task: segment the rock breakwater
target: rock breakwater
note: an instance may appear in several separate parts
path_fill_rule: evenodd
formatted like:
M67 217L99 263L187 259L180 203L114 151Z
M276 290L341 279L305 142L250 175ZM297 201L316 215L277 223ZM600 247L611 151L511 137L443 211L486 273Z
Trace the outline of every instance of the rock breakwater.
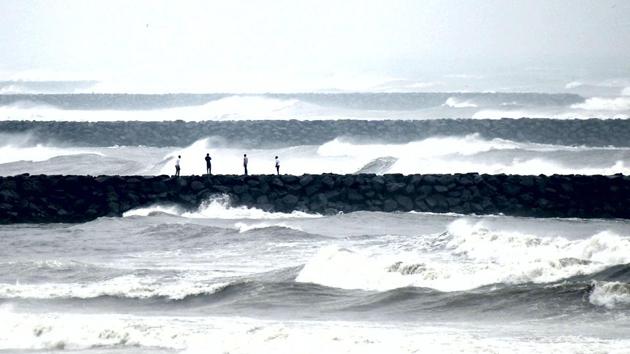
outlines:
M437 136L459 136L475 134L487 139L503 139L515 141L572 146L609 146L630 147L630 120L612 119L564 120L523 118L493 120L475 119L401 120L373 121L364 120L291 121L276 121L272 120L258 121L148 122L64 122L8 121L0 122L0 133L11 134L29 134L35 142L51 143L62 142L66 145L79 146L113 146L117 145L136 146L187 146L202 138L213 137L224 146L253 147L283 147L301 145L319 145L343 136L361 141L392 143L405 143Z
M160 204L175 204L187 209L195 209L204 201L215 195L227 194L234 205L254 206L263 210L288 212L295 210L326 214L357 211L409 211L472 214L498 214L541 217L620 218L630 218L630 177L621 175L603 176L561 175L544 176L490 175L472 173L448 175L403 175L399 174L379 175L368 174L342 175L327 174L319 175L191 176L176 178L168 176L76 176L22 175L0 178L0 223L84 222L103 216L121 216L123 212L139 207Z

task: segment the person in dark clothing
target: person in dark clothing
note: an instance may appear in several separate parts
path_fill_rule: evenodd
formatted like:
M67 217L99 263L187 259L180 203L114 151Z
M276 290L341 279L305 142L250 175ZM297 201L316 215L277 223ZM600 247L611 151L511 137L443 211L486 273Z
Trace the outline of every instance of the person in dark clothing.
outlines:
M278 156L275 156L275 167L277 171L277 175L279 175L280 163Z
M205 158L207 171L208 176L209 175L211 175L211 156L210 158L209 154L208 152Z
M181 157L179 154L178 157L176 161L175 166L176 171L175 176L179 177L180 175L180 163Z
M244 175L247 176L248 174L248 158L246 154L244 154L243 162L244 170Z

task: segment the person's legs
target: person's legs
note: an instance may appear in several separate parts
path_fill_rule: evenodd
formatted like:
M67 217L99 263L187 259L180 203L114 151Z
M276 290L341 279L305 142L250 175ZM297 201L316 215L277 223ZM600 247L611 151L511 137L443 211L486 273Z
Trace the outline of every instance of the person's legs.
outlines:
M281 167L277 166L276 167L277 171L277 175L279 175L279 168Z
M180 167L176 167L176 176L179 177L180 175Z
M248 170L246 164L244 167L245 171L245 175L247 176L248 174Z

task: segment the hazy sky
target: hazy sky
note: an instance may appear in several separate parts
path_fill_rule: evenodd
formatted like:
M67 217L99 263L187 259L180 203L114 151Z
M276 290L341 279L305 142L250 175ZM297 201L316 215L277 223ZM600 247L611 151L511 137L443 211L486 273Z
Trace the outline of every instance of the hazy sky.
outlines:
M428 90L477 88L484 85L489 89L520 89L546 78L553 85L571 81L624 80L630 77L630 0L386 0L248 1L52 1L0 0L0 80L102 80L100 90L242 91L349 90Z

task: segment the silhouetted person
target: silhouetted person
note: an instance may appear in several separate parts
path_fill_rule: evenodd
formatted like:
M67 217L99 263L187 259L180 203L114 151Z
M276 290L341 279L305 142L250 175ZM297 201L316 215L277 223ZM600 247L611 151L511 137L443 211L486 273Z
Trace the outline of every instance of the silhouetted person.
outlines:
M175 164L175 168L176 172L175 171L175 176L179 177L180 175L180 163L181 157L179 154Z
M210 158L209 154L208 152L205 158L207 171L208 176L209 175L211 175L211 156Z
M246 154L244 154L243 163L244 169L244 173L247 177L248 173L248 158Z
M277 175L279 175L280 163L278 156L275 156L275 167L277 171Z

